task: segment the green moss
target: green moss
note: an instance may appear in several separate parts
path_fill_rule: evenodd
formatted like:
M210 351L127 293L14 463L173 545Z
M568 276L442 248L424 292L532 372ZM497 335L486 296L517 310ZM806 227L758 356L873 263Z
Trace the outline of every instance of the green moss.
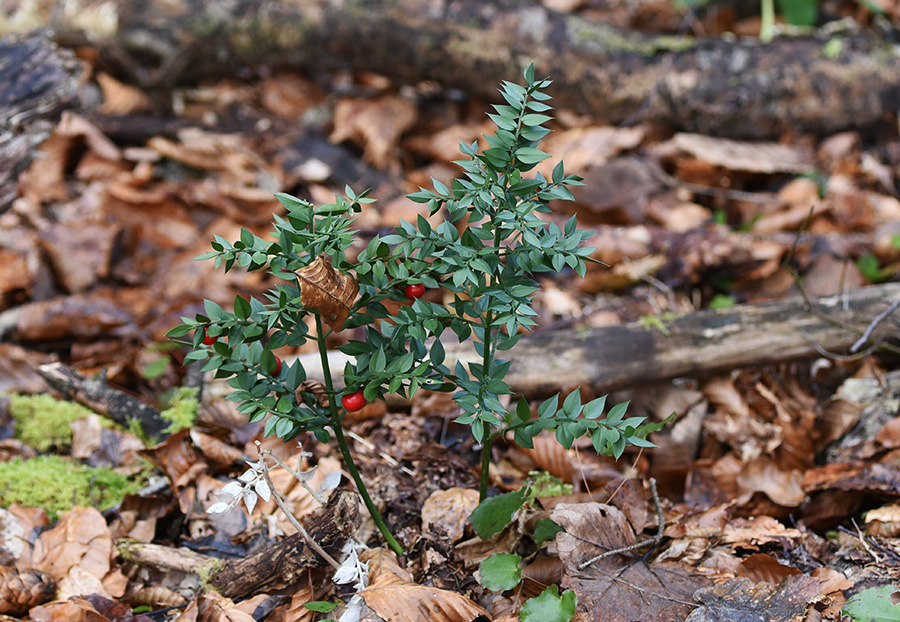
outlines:
M169 407L160 413L162 419L171 423L166 430L167 433L173 433L193 426L199 409L199 404L197 397L199 390L198 388L180 387L175 392L169 404Z
M23 395L11 394L10 413L16 423L16 438L40 452L46 452L53 448L68 448L72 441L72 432L68 425L72 422L83 418L93 413L89 409L76 403L57 400L48 394L36 395Z
M72 463L58 456L39 456L26 461L19 459L0 463L0 506L8 506L15 502L28 507L43 507L52 519L76 505L91 506L104 510L120 502L125 495L136 492L144 485L146 473L142 472L135 476L126 475L105 467L91 468Z

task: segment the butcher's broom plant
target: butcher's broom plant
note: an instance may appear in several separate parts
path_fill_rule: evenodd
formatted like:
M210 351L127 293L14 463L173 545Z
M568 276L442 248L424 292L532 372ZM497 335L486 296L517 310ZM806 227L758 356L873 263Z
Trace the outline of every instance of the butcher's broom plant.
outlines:
M413 223L403 221L391 234L375 236L353 261L347 254L353 240L353 216L373 202L365 193L356 194L349 188L331 204L317 206L285 194L276 194L287 214L275 217L273 239L263 239L245 230L235 243L216 236L211 251L202 256L224 269L267 270L278 282L261 300L235 297L232 311L206 300L205 311L169 332L170 337L194 336L185 362L206 359L203 369L229 381L233 399L252 421L266 421L264 433L288 440L310 431L323 443L334 436L348 470L377 526L392 549L402 551L373 502L353 460L341 425L346 414L390 393L410 398L420 389L450 391L462 414L455 421L469 425L481 452L480 498L487 498L492 442L508 433L520 446L531 447L533 438L543 430L554 430L558 441L569 449L576 438L589 434L596 451L619 457L627 445L649 446L641 418L625 418L626 404L616 405L604 415L605 397L582 404L579 391L541 403L535 417L524 398L509 408L512 392L505 379L511 363L499 357L536 324L532 303L538 288L537 275L570 270L583 278L592 248L582 245L591 234L577 229L574 216L561 227L539 215L551 213L548 201L573 199L569 187L582 183L580 178L566 174L561 161L549 177L527 174L549 156L537 146L547 134L549 80L535 79L533 65L525 71L525 85L504 82L500 90L503 100L489 116L498 126L481 151L476 143L459 147L466 158L457 162L464 174L449 186L433 179L433 190L421 189L408 198L425 205L431 215L445 215L435 227L422 215ZM300 347L312 339L318 346L325 382L311 382L300 361L282 362L273 352L282 347ZM358 336L339 349L354 358L343 369L343 388L332 375L325 345L329 334L352 329ZM474 362L445 363L445 342L451 333L457 342L472 340L478 358ZM427 290L444 290L446 304L430 300ZM388 311L387 300L402 303L396 312Z

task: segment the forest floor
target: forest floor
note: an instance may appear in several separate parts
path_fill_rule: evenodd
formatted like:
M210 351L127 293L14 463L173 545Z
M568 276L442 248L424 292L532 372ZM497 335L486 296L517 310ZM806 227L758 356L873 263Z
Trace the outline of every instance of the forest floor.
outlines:
M272 285L265 273L216 270L211 261L194 261L216 236L238 241L242 227L264 237L282 208L272 193L289 192L320 205L349 187L378 199L357 220L360 241L429 213L404 195L458 176L459 145L492 132L488 103L431 83L400 85L373 73L267 71L147 94L95 67L89 48L80 50L89 75L82 87L94 104L63 116L17 184L18 199L0 217L0 393L0 455L6 465L25 459L26 469L5 471L0 498L0 613L36 620L264 620L278 622L337 619L345 609L314 613L307 603L350 603L355 586L335 584L332 569L319 558L240 595L204 590L209 557L232 561L268 551L297 530L271 501L210 515L217 493L267 450L293 466L316 467L313 489L343 467L336 446L303 434L300 445L262 437L263 423L249 424L214 382L182 364L186 350L164 337L182 318L202 313L204 298L229 307L237 295L258 297ZM405 555L393 555L366 519L357 535L370 569L358 620L513 620L553 584L576 595L575 620L838 619L845 600L868 588L893 584L900 576L900 381L896 348L866 330L897 325L896 305L886 302L843 327L862 342L851 352L817 347L815 356L762 365L748 345L747 364L716 373L627 386L610 395L611 404L630 399L629 414L673 422L650 437L657 449L629 448L618 461L595 453L588 442L567 450L550 435L537 437L533 450L498 442L491 459L492 494L514 491L537 477L541 485L510 526L488 541L478 539L467 519L478 503L479 449L448 394L420 392L409 402L373 402L347 420L353 453ZM789 300L805 311L807 297L844 296L860 288L895 281L900 262L900 134L890 131L785 136L776 143L730 141L651 124L611 127L561 108L542 147L553 157L538 169L548 176L558 160L586 181L571 203L550 205L564 217L575 214L604 266L591 266L583 280L570 271L540 280L537 333L638 323L664 333L668 321L703 310ZM90 412L22 396L54 396L37 368L59 362L172 415L194 414L182 386L202 387L194 422L154 445ZM514 589L492 592L479 583L479 564L496 552L523 556L522 580ZM273 468L271 479L302 524L321 514L320 504L288 471ZM64 466L108 467L81 484L67 482L45 455L62 456ZM662 535L645 546L580 567L589 556L657 535L662 516ZM28 502L62 482L85 489L67 500ZM662 23L689 19L668 2L653 4ZM539 543L534 528L547 517L565 530ZM151 543L166 560L142 558L133 543ZM283 359L316 352L312 345L277 352ZM331 337L331 349L359 336L351 329ZM599 386L579 386L585 401L607 392ZM628 347L587 356L628 359ZM58 431L42 416L59 411L66 421ZM727 24L752 30L758 19ZM705 31L726 28L721 17Z

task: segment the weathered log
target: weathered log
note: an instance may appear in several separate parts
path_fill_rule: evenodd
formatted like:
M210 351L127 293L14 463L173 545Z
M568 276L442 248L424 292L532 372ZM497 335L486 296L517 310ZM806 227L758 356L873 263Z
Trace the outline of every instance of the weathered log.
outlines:
M160 545L123 541L118 544L121 556L134 563L158 569L171 569L187 572L201 573L207 577L207 583L226 597L235 598L257 592L274 583L290 583L299 579L303 570L312 567L325 567L328 563L315 553L301 534L296 533L246 558L230 560L221 560L183 548L173 548ZM339 490L332 494L326 506L313 516L306 526L307 532L315 542L331 555L336 555L347 540L358 528L360 522L358 496L351 491Z
M33 150L47 137L63 109L76 103L78 96L78 82L82 69L70 51L60 49L50 41L48 31L27 36L10 36L0 39L0 214L17 195L14 181L30 162Z
M865 33L852 31L811 36L780 38L766 44L754 39L729 40L645 35L553 11L531 0L460 0L422 3L415 0L358 3L330 0L297 3L272 0L238 0L225 4L194 0L121 3L107 20L81 20L81 14L97 9L95 0L77 0L55 15L54 26L61 42L97 46L105 63L146 87L234 74L239 67L288 67L313 71L343 69L373 71L410 84L428 79L494 100L499 80L519 80L523 66L533 60L540 75L551 75L556 83L551 91L561 104L612 123L653 119L690 131L744 138L774 138L786 130L825 133L853 127L868 127L887 121L885 112L900 109L900 60L891 43ZM99 23L101 28L87 33L80 24Z
M515 392L534 397L546 396L567 387L584 386L599 392L635 387L678 377L699 377L740 368L817 358L825 353L844 353L873 325L873 329L860 351L880 342L897 339L896 319L900 313L874 324L876 317L896 303L900 306L900 284L892 283L849 291L844 295L814 298L810 308L799 298L769 303L700 311L673 319L595 328L555 330L524 336L514 348L502 355L513 363L506 379ZM446 347L446 364L452 369L457 360L481 362L470 343ZM301 359L310 379L321 379L322 373L318 355L303 355ZM329 352L329 365L338 379L349 357L339 352ZM232 390L220 380L208 387L211 394L226 394Z

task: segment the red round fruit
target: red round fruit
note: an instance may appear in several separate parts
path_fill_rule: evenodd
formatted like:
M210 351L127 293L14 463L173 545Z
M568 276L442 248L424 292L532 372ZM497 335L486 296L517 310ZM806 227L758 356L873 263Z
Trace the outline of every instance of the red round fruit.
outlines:
M274 375L275 375L279 374L282 368L282 362L280 358L276 355L273 357L275 357L276 365L274 371Z
M423 296L426 290L424 284L408 284L404 289L404 293L409 300L412 301Z
M363 390L359 390L353 393L347 394L342 397L341 402L343 406L347 411L354 412L363 408L368 403L364 396Z
M218 337L213 337L208 334L208 331L205 331L203 341L202 339L202 344L208 346L212 345L218 341Z

